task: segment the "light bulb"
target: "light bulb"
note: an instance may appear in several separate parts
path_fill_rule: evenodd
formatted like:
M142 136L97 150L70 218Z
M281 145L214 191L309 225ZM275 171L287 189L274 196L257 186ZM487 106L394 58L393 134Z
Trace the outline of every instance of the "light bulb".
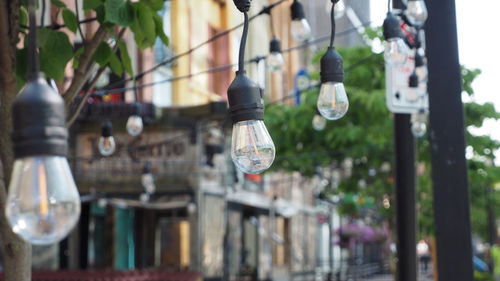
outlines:
M335 19L339 19L343 17L345 14L346 10L346 6L344 0L341 0L335 4L334 17ZM327 3L326 4L325 9L328 14L332 13L331 12L332 6L333 4L331 0L326 0Z
M113 154L115 152L116 148L116 144L113 136L107 136L109 137L101 136L99 139L98 143L98 147L99 151L102 156L109 156Z
M323 116L319 114L315 114L312 121L313 128L318 131L321 131L325 129L327 121Z
M263 172L271 166L275 157L275 147L273 142L263 121L261 120L251 120L234 123L232 137L232 147L231 154L234 164L243 172L249 174L257 174Z
M127 131L129 135L134 136L138 136L143 130L143 121L140 115L131 115L128 119L126 126Z
M150 195L147 193L141 193L139 199L142 203L147 203L150 199Z
M428 17L428 13L425 2L422 0L412 0L408 1L407 6L405 13L406 17L411 24L415 26L420 27L424 24Z
M273 52L271 53L270 53L267 59L267 64L269 68L269 71L274 72L279 72L282 70L284 63L284 59L281 53L279 52Z
M405 42L400 38L390 38L392 39L388 39L385 43L385 48L384 57L387 62L394 65L401 65L405 63L409 55L409 49Z
M37 156L20 158L15 161L6 204L6 216L13 232L31 244L40 245L53 244L63 239L75 227L80 215L80 198L66 158L61 156Z
M301 19L293 20L291 24L291 34L294 40L299 42L303 42L309 39L311 35L311 29L307 19L303 18Z
M148 194L152 194L155 193L156 189L153 173L143 173L141 179L141 183L145 190Z
M323 117L329 120L337 120L341 118L346 114L348 110L349 104L348 98L343 83L337 82L326 82L321 85L320 93L317 102L318 111L320 112Z
M427 128L426 122L416 121L412 123L411 130L414 136L418 138L422 137L426 134Z

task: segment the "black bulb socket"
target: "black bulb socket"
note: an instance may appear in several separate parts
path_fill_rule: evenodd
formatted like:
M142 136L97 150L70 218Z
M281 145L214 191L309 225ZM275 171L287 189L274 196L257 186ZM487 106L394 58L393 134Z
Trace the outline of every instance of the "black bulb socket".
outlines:
M228 89L228 93L229 113L234 124L238 122L253 120L264 120L264 106L261 99L261 91L258 85L247 76L245 72L238 71L235 78Z
M320 75L322 83L333 82L337 82L341 83L344 81L344 77L343 60L340 54L336 51L334 47L329 47L327 51L321 59L320 66Z
M46 82L42 73L38 73L32 78L16 97L13 103L12 113L13 121L13 131L12 135L14 154L16 159L27 157L40 156L66 156L68 148L68 131L66 127L66 118L64 101L59 94L54 91Z
M143 167L143 174L151 174L152 172L151 168L151 164L150 162L146 162Z
M275 37L273 37L270 42L270 53L282 53L281 44L280 40Z
M386 41L387 40L395 38L404 38L400 25L400 21L392 12L388 12L383 24L383 35Z
M291 6L291 17L293 21L305 19L305 13L303 5L300 1L296 0L294 0L294 1Z
M113 127L111 121L107 120L109 121L105 121L102 126L101 135L103 137L111 137L113 134Z
M409 87L412 88L418 88L419 84L419 80L418 76L415 72L411 74L409 78Z
M415 67L421 67L425 65L425 61L424 56L423 56L417 52L415 56Z
M131 115L134 115L141 116L142 112L141 104L136 102L136 103L133 104L133 108L132 110L133 114Z

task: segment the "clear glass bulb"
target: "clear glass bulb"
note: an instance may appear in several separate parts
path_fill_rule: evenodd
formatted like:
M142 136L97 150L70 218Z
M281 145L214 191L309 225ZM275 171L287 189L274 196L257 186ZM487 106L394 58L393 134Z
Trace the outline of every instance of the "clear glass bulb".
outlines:
M341 0L336 4L334 12L334 17L335 19L339 19L343 17L345 15L346 7L344 0ZM332 6L332 1L330 0L326 0L326 4L325 9L328 14L332 13L331 12Z
M267 64L270 72L279 72L282 70L284 63L284 59L281 53L279 52L271 52L267 59Z
M143 130L143 121L140 115L131 115L128 119L126 126L127 131L129 135L134 136L138 136Z
M109 156L111 155L115 152L116 148L116 144L113 136L105 137L101 136L98 143L98 147L99 151L102 156Z
M348 98L343 83L333 82L327 82L322 84L319 96L317 102L318 111L320 112L323 117L329 120L337 120L341 118L346 114L348 110L349 104Z
M312 121L313 128L318 131L321 131L325 129L327 121L323 116L319 114L315 114Z
M66 237L76 224L80 215L80 197L66 158L61 156L39 156L22 158L15 161L6 204L6 216L13 232L31 244L42 245L54 244Z
M252 120L248 121L244 121L234 124L232 135L232 147L231 154L234 164L243 172L249 174L257 174L263 172L271 166L275 157L275 146L263 121L261 120Z
M408 20L412 25L420 27L424 24L428 17L428 13L425 2L422 0L411 0L407 2L407 7L405 13L405 14Z
M412 123L411 130L414 136L418 138L422 137L426 134L427 128L426 122L416 121Z
M394 65L401 65L405 63L408 58L409 54L409 48L404 41L400 38L391 38L385 42L385 48L384 57L387 62Z
M294 40L296 41L303 42L307 40L311 37L311 28L308 22L304 17L303 19L299 20L293 20L291 24L291 34Z
M156 189L154 178L154 177L152 173L144 173L146 174L142 174L141 181L142 184L145 190L148 194L152 194L155 193Z

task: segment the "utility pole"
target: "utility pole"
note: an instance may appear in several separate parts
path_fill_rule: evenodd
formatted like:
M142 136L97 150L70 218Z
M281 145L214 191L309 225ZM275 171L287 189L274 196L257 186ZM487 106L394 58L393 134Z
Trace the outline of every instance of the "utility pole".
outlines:
M397 281L417 281L416 233L416 192L415 139L411 131L411 114L394 113L395 156L396 210L397 248L397 255L398 259L397 268ZM397 9L403 9L404 6L401 0L393 0L393 7Z
M426 25L426 42L429 76L428 88L430 107L430 134L432 161L432 175L434 195L434 209L437 249L438 277L440 281L472 281L473 277L469 196L465 150L464 117L463 105L461 98L461 74L458 53L458 49L455 4L455 0L440 0L438 1L426 1L429 13L429 18Z

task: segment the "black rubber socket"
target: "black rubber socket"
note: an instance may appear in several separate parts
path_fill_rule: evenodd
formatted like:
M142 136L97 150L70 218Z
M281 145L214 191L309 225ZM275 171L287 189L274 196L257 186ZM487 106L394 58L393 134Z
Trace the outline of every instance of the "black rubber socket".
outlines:
M415 72L411 74L409 78L409 87L412 88L417 88L419 85L419 80L418 76Z
M291 6L291 16L292 20L301 20L305 18L305 13L304 8L301 2L297 0L294 0L294 1Z
M151 163L150 162L146 162L143 167L143 174L148 174L152 173L151 167Z
M105 121L102 125L101 136L104 137L111 137L113 134L113 130L112 123L108 120L109 121Z
M249 11L251 4L251 0L233 0L234 3L238 10L243 13Z
M415 67L420 67L425 65L425 61L423 56L417 52L417 54L415 56Z
M275 37L273 37L270 42L270 53L280 53L282 52L280 40Z
M68 138L68 132L65 123L66 119L64 102L60 95L51 88L40 73L27 84L16 97L13 104L13 132L12 136L15 159L20 158L38 156L66 156L68 148L67 140Z
M341 55L336 51L334 47L329 47L327 51L321 59L320 66L320 74L322 83L329 82L340 82L340 83L344 81L344 76L343 61Z
M400 25L400 21L392 12L388 12L383 24L383 35L386 41L387 40L395 38L404 38Z
M136 102L136 103L133 104L133 112L132 110L133 114L132 115L142 116L141 115L142 111L141 104Z
M229 111L233 124L241 121L258 120L263 120L264 115L263 113L264 107L261 100L261 91L257 84L250 79L244 72L236 72L236 76L228 90L228 95Z

